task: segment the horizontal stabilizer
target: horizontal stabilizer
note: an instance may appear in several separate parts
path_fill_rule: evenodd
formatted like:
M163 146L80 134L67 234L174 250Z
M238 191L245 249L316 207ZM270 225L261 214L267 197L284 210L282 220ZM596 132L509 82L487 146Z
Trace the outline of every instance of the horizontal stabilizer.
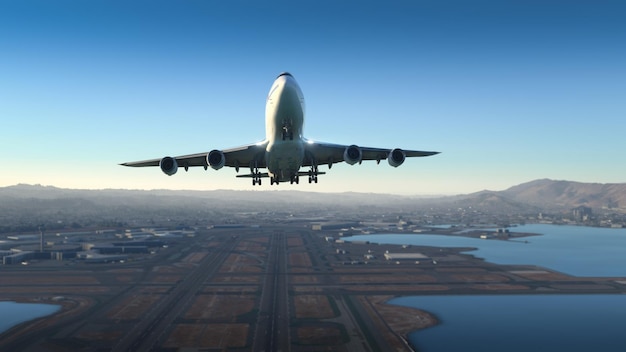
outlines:
M251 174L253 173L249 174L236 175L236 177L241 178L251 178L255 177L255 174ZM264 178L268 178L269 176L269 174L267 173L259 173L256 177Z

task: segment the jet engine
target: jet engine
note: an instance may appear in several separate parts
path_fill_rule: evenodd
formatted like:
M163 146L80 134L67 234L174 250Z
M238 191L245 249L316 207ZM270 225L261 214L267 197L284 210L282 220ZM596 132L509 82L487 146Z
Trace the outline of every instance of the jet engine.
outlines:
M353 166L356 162L360 163L362 159L362 151L358 146L354 145L349 145L351 146L346 147L345 152L344 150L343 158L345 162Z
M387 158L388 162L392 167L397 167L404 163L406 157L405 152L401 149L397 148L392 150L391 150Z
M169 176L173 175L177 172L178 166L175 158L173 158L168 156L163 158L159 161L159 166L162 171Z
M225 157L222 151L216 150L212 150L207 154L206 158L207 164L211 166L213 169L218 170L224 166L225 164Z

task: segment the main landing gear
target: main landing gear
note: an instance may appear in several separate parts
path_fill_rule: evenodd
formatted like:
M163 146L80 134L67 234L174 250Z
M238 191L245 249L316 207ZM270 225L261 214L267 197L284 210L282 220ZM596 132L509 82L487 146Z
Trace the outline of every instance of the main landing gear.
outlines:
M308 179L309 183L315 182L313 183L318 183L318 169L316 165L314 166L312 166L310 172L309 170L309 175Z
M257 165L256 167L256 164L254 168L251 168L252 178L252 184L253 186L257 184L260 186L262 184L261 179L261 174L259 171Z

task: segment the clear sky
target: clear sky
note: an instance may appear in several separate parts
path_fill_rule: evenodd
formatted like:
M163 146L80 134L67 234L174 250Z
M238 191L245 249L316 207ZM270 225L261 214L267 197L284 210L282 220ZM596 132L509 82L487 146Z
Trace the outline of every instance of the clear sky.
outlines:
M48 1L11 0L0 2L0 186L27 183L72 188L300 190L330 192L347 191L416 194L452 194L501 189L538 178L607 183L626 182L626 2L597 0L431 1ZM290 71L302 87L307 103L305 137L320 141L378 147L442 151L438 156L408 159L399 169L371 162L353 166L337 164L315 184L252 187L250 179L236 179L234 169L208 170L197 168L168 177L157 168L125 168L118 163L229 148L264 139L264 101L274 78L282 71Z

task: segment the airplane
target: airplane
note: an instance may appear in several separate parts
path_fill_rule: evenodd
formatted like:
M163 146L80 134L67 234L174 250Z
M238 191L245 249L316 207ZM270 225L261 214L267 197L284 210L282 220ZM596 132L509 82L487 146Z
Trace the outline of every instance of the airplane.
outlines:
M423 157L437 154L440 152L376 148L316 142L303 137L303 126L305 115L305 100L299 85L289 72L281 72L273 83L266 100L265 116L266 138L261 142L234 148L173 157L168 156L158 159L123 163L119 165L134 167L152 167L157 166L168 176L174 175L180 166L187 172L189 167L203 167L206 171L208 167L218 170L225 166L235 168L236 172L241 168L249 168L250 173L236 176L252 179L252 185L261 185L262 178L270 178L270 185L284 182L299 183L300 176L308 176L308 183L318 183L318 176L326 173L319 171L319 165L328 165L329 170L334 163L346 162L351 165L367 160L379 161L386 159L391 166L397 167L404 163L406 157ZM307 171L301 171L301 168L311 168ZM259 169L267 169L267 172L260 172Z

